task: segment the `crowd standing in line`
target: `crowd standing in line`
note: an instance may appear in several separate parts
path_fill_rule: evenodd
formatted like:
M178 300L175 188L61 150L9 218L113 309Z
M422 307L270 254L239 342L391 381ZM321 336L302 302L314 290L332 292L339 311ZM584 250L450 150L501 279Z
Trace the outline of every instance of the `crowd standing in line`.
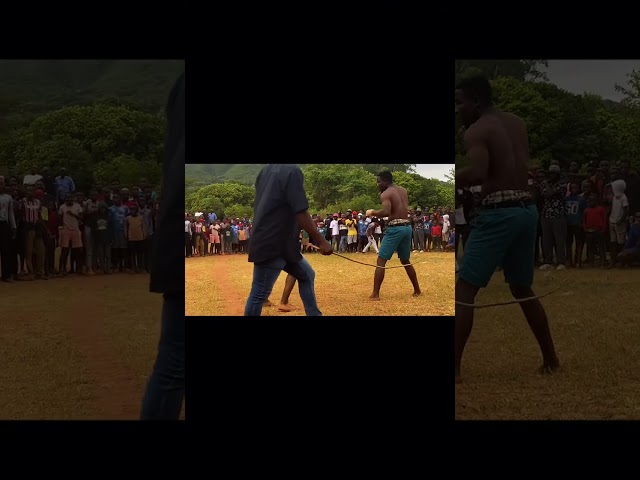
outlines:
M535 249L533 253L535 265L542 270L591 267L623 268L640 261L640 176L629 162L612 163L604 160L599 162L589 162L583 166L581 175L578 163L572 161L567 172L563 172L557 161L552 161L548 169L532 169L529 173L529 191L538 209L538 230ZM462 249L471 232L472 219L476 216L481 200L481 187L473 187L456 191L456 222L459 226ZM456 259L458 252L458 238L456 238Z
M150 254L157 216L158 201L157 194L145 178L138 185L128 188L115 181L108 186L96 184L85 193L77 190L72 177L63 168L53 176L45 167L40 173L36 170L24 176L21 183L16 176L0 177L0 264L1 278L3 282L43 280L74 274L93 275L98 272L109 274L113 272L148 273L150 269ZM60 248L60 260L56 261L56 248Z
M195 212L185 214L185 257L233 254L248 254L247 246L253 229L252 220L249 216L221 219L214 213ZM321 236L331 243L335 252L350 254L365 254L373 250L377 253L387 228L386 219L369 216L352 209L343 212L320 214L313 214L312 219L316 225ZM454 249L448 246L451 238L455 239L455 218L451 213L451 207L437 207L425 212L419 206L409 210L408 217L413 228L412 247L413 254L434 251L450 251ZM299 248L302 253L316 253L312 245L317 246L309 237L308 233L301 229L299 236Z

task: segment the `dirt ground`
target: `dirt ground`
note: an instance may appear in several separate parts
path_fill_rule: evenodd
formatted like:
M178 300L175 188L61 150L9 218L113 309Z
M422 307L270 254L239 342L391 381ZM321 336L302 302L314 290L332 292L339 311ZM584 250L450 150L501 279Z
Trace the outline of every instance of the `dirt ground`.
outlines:
M622 270L586 269L544 272L537 271L533 290L539 295L552 290L568 279L562 290L541 300L546 309L555 343L563 370L556 375L544 377L533 373L542 362L539 349L519 307L515 305L477 310L473 330L463 358L462 371L463 383L456 386L456 419L640 419L640 332L637 310L637 287L640 282L640 269ZM478 294L477 303L491 303L512 299L502 273L496 273L487 289Z
M155 359L160 331L161 295L148 293L149 277L143 274L134 275L126 274L100 275L92 277L71 275L66 278L43 281L0 284L0 293L5 305L0 323L0 392L0 419L138 419L143 393Z
M380 292L381 301L373 302L368 299L373 287L374 268L353 263L336 256L324 256L314 253L304 255L316 271L315 288L318 305L324 315L383 316L424 316L437 315L450 316L454 314L454 253L412 253L411 262L427 261L415 266L423 296L412 298L413 288L404 268L387 270ZM251 289L253 266L244 254L185 258L186 316L243 315L245 304ZM286 313L278 311L287 273L281 273L269 298L276 306L263 308L262 316L299 316L305 314L296 284L289 300L293 310ZM375 265L377 254L347 254L350 258ZM401 265L395 256L387 265ZM348 310L344 307L348 304L359 306Z

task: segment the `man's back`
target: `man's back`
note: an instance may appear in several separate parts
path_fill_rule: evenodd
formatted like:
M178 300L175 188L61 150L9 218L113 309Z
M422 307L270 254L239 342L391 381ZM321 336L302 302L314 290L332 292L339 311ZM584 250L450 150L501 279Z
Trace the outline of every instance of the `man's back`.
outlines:
M470 127L465 136L475 137L475 141L484 142L489 154L489 162L487 179L482 186L483 195L500 190L528 190L528 169L529 157L527 131L524 123L518 116L504 112L498 112L484 115L474 124Z
M308 209L308 202L304 191L302 171L295 165L280 165L270 164L263 168L256 179L256 191L254 224L249 246L249 261L258 263L281 257L290 262L296 262L302 259L297 246L297 241L299 230L296 224L295 215Z

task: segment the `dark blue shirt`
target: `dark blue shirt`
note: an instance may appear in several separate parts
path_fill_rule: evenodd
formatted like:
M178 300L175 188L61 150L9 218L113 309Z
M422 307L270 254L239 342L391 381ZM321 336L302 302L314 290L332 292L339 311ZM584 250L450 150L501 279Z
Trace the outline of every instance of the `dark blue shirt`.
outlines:
M565 197L566 219L568 225L573 226L581 225L584 211L587 205L587 202L585 198L579 195L570 195Z
M627 249L638 248L640 241L640 225L634 223L631 227L630 231L625 247Z
M270 164L263 168L256 178L255 188L256 192L254 214L253 230L249 243L249 262L261 263L278 258L284 258L287 263L296 263L302 260L298 243L300 230L296 222L296 214L307 211L309 206L304 187L302 171L296 165L278 164Z

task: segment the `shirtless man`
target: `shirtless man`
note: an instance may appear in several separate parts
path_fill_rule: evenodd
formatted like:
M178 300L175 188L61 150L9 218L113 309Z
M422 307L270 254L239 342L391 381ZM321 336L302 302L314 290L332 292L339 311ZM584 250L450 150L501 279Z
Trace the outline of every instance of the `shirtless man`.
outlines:
M376 211L367 209L366 216L389 217L388 226L379 250L377 262L378 266L384 267L396 251L401 262L403 264L414 288L413 296L418 297L421 293L414 267L410 265L410 260L412 229L411 222L408 218L408 196L405 188L393 184L392 172L384 171L377 175L377 184L381 193L380 197L383 208ZM374 288L370 299L379 301L379 291L385 275L385 269L377 267L374 278Z
M537 209L528 192L528 166L529 158L527 130L523 121L515 115L496 111L492 106L491 88L487 78L474 77L461 81L455 92L456 110L466 128L464 142L471 166L456 171L456 188L464 188L473 185L482 185L482 206L473 226L473 233L467 242L456 288L456 301L472 305L479 289L485 287L498 266L502 266L506 280L515 299L533 297L534 248L537 224ZM524 315L539 344L544 359L539 373L553 373L559 366L545 311L538 299L519 303ZM461 382L460 372L462 355L473 325L473 308L457 305L455 323L455 383Z

